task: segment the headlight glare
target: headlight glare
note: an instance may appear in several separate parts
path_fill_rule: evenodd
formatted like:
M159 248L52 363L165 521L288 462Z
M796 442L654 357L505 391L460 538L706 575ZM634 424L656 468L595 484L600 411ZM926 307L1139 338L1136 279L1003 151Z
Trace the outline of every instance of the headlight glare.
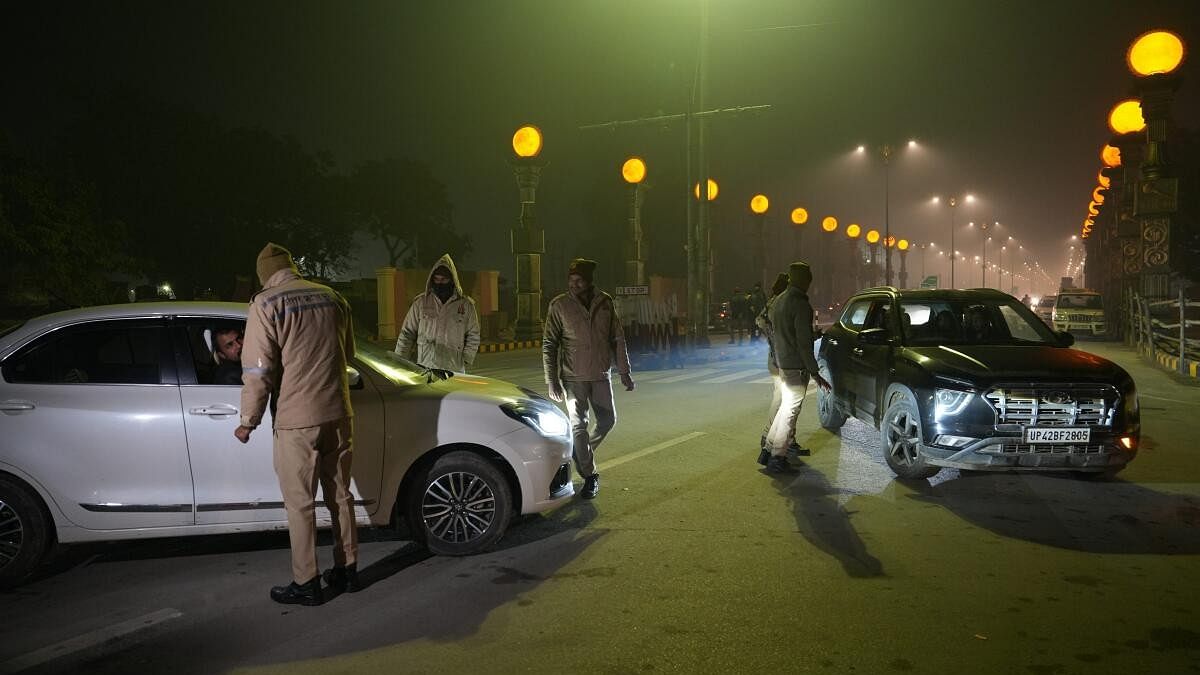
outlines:
M543 436L550 438L568 438L570 434L570 425L565 415L556 407L552 405L531 401L517 401L503 404L499 407L508 416L525 424Z
M935 392L935 421L958 415L967 405L973 396L972 392L953 389L937 388Z

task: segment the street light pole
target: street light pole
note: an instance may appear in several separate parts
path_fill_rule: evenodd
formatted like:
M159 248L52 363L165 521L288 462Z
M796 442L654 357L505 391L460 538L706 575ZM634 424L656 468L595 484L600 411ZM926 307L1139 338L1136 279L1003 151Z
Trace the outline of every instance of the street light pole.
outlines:
M890 237L890 161L893 151L891 144L884 144L881 149L885 170L885 225L884 242L888 241ZM892 282L891 267L891 249L885 246L885 271L884 275L885 281L885 285L890 286Z

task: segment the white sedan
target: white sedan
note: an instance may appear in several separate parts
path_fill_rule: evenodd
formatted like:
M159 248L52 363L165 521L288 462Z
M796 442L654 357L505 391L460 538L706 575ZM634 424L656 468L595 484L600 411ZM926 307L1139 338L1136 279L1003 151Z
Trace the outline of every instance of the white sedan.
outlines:
M212 336L223 329L243 329L247 307L232 303L167 302L94 307L46 315L7 330L0 337L0 586L16 584L33 570L55 543L214 534L286 528L286 517L272 463L271 434L254 434L247 446L235 440L241 386L213 384ZM360 339L349 373L355 414L353 485L359 524L403 526L437 554L462 555L480 551L500 539L513 513L531 514L556 506L575 494L570 479L571 438L566 416L552 404L529 390L489 378L429 371ZM318 524L328 527L330 516L317 496ZM466 502L465 512L450 506Z

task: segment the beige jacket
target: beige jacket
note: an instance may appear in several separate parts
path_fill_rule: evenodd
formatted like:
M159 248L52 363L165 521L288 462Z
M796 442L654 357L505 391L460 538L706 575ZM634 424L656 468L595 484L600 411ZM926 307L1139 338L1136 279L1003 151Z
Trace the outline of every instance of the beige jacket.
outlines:
M402 325L395 347L396 353L425 367L464 373L473 363L479 350L480 328L475 302L464 293L455 264L448 254L442 256L431 268L424 292L414 298ZM450 270L455 290L449 299L443 304L432 289L433 271L440 266L445 266Z
M548 384L558 381L586 381L609 380L615 354L617 373L628 374L631 370L621 322L615 310L612 297L596 289L590 307L586 307L570 293L559 294L550 302L544 326L543 345L543 359L545 379Z
M241 425L253 428L260 424L269 399L272 407L274 429L290 429L309 427L352 416L346 366L355 353L350 306L337 292L323 285L303 280L292 268L274 272L263 289L251 299L242 353L243 383L241 398Z

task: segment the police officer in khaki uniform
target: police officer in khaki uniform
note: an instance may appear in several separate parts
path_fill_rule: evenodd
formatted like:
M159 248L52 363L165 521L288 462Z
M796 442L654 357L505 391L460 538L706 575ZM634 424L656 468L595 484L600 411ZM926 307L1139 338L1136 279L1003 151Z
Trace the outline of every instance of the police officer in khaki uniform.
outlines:
M251 299L242 352L243 382L240 425L234 434L244 444L261 421L270 398L272 414L274 463L287 513L292 556L292 583L270 589L270 598L284 604L320 605L323 598L315 548L315 493L319 480L332 521L334 567L326 572L325 581L337 591L361 589L357 574L357 535L350 481L352 453L352 417L346 365L355 352L349 304L329 287L302 279L287 249L270 243L257 256L257 275L264 288Z
M635 386L630 371L630 365L621 322L615 310L612 297L592 286L596 262L578 257L569 265L568 292L557 296L550 302L544 327L543 346L544 373L550 396L556 402L567 401L567 411L572 426L574 460L578 472L585 480L580 496L586 499L593 499L599 491L599 479L594 458L595 450L615 425L615 411L610 376L614 358L623 385L631 392ZM596 417L595 430L589 434L589 406Z

